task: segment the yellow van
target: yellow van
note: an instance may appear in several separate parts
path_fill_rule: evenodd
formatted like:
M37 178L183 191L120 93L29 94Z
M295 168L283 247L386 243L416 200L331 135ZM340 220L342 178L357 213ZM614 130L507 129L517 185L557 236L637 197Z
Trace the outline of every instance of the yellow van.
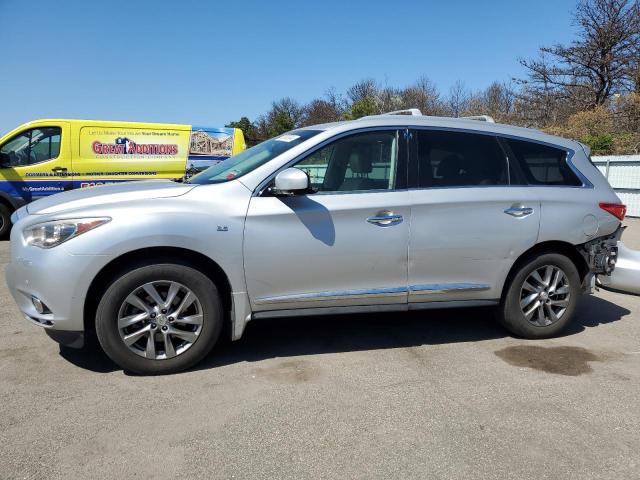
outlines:
M240 129L203 127L190 125L81 120L49 119L33 121L20 126L0 138L0 237L10 230L10 214L19 206L44 196L76 188L85 188L107 183L148 179L175 179L203 169L224 160L246 148L243 134Z

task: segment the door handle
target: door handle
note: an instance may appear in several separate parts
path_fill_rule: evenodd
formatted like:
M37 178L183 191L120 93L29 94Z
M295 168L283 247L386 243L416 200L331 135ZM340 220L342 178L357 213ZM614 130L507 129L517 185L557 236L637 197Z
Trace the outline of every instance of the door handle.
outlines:
M55 167L50 170L55 173L65 173L67 172L67 168L63 167Z
M503 211L507 214L517 218L522 218L530 215L534 212L533 208L518 204L514 204L509 208Z
M374 216L369 217L366 219L368 223L383 227L393 226L402 223L403 219L403 215L393 214L392 212L384 211Z

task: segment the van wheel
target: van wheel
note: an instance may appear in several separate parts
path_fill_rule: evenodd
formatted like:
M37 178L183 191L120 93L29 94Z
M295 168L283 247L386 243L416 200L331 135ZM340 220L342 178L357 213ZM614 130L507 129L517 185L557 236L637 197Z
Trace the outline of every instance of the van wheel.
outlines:
M7 238L9 233L11 229L11 211L5 204L0 204L0 239Z
M159 264L140 267L130 271L117 278L106 291L99 304L96 316L96 332L100 343L106 354L124 370L143 375L167 374L184 370L201 361L210 351L219 337L223 323L223 313L222 304L215 284L202 273L186 265L172 264Z
M580 281L578 272L573 262L564 255L552 253L544 253L530 257L513 275L498 310L498 318L501 324L512 333L518 336L531 339L547 338L556 335L568 325L574 312L580 292Z

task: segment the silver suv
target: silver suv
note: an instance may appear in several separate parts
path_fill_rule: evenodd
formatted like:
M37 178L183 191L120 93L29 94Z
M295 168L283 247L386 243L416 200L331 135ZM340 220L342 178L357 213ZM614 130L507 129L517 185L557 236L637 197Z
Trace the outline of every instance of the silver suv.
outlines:
M588 149L579 143L533 130L493 123L489 117L466 119L427 117L410 110L410 115L386 115L298 129L258 145L183 182L157 181L122 183L68 192L39 200L15 212L11 238L12 260L6 271L9 287L25 317L64 345L81 347L86 333L95 331L105 353L124 369L142 374L178 372L197 363L214 347L225 325L233 340L240 338L249 320L273 317L495 305L499 321L513 334L530 339L556 335L570 320L581 292L589 290L596 274L609 275L614 267L625 208L590 159Z

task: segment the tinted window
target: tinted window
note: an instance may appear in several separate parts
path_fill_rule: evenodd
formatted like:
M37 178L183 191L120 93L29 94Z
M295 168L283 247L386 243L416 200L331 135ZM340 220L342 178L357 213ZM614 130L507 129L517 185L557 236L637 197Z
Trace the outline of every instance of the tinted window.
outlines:
M7 141L0 149L0 163L5 167L13 167L26 166L48 160L57 158L60 151L61 128L57 127L44 127L29 130L21 133Z
M394 130L370 132L344 137L318 150L294 166L308 173L313 189L319 191L345 191L388 190L396 188L396 177L398 153L398 132Z
M545 145L521 140L503 139L514 154L511 164L513 173L512 178L512 184L543 185L557 185L580 186L583 184L571 170L566 161L567 151Z
M508 172L506 158L495 136L467 133L430 130L417 130L418 180L419 187L443 187L504 185L508 184Z

